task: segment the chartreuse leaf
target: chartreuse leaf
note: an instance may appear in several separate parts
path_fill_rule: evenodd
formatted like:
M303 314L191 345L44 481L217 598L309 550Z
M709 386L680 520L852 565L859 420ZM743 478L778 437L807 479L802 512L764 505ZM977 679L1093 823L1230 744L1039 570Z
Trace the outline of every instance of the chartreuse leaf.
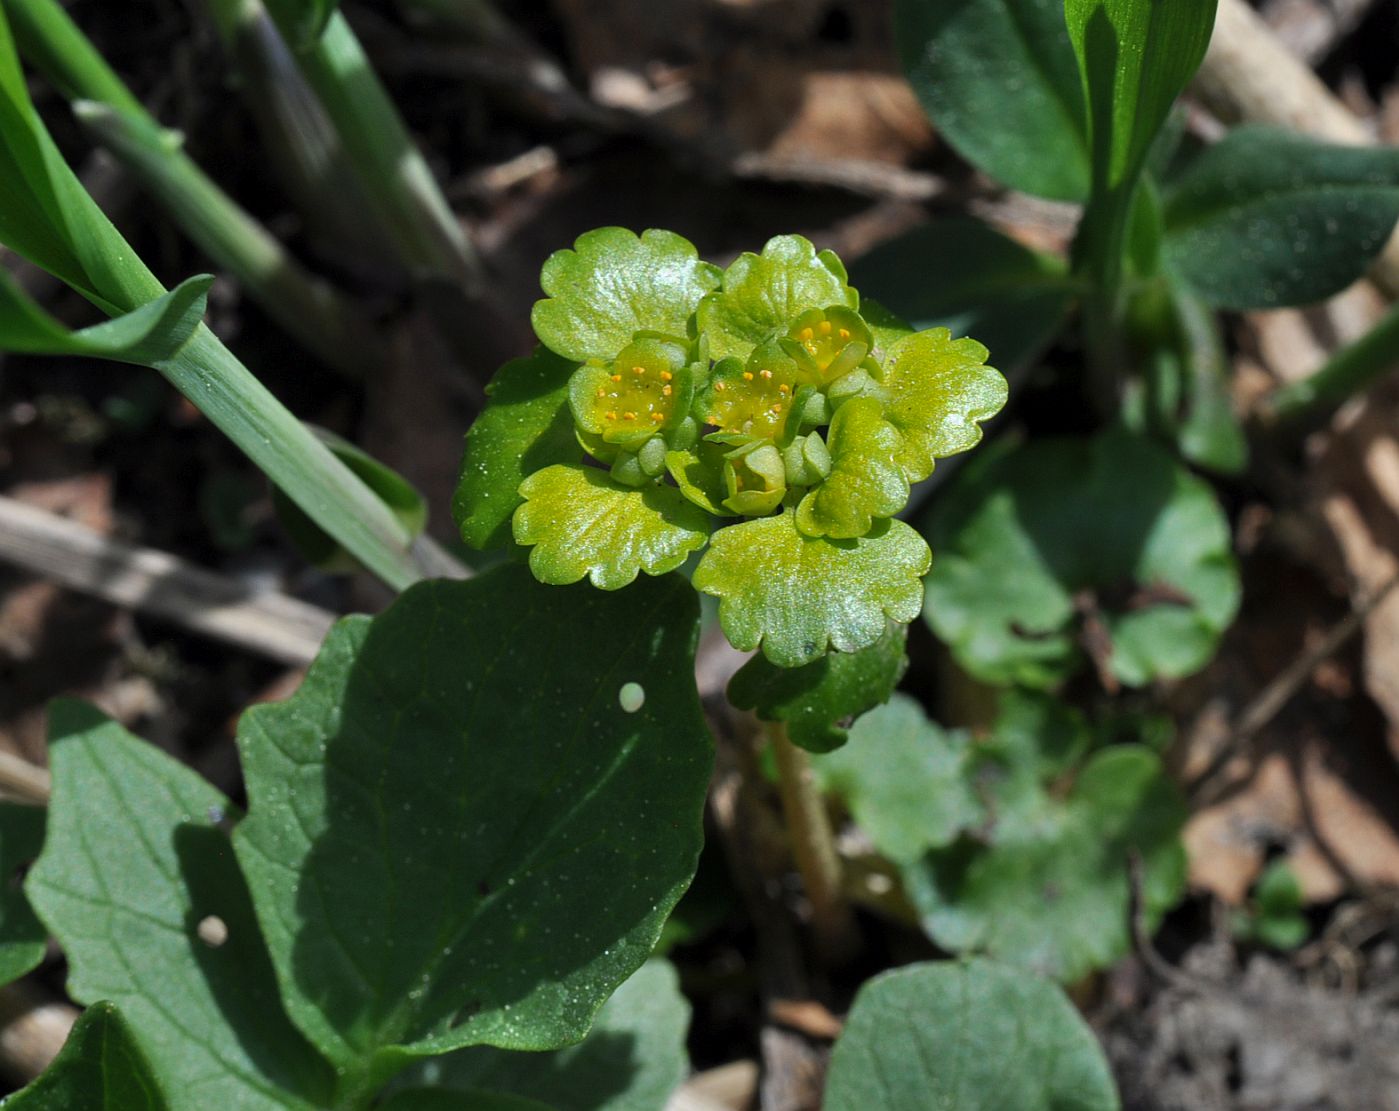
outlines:
M1064 0L1064 14L1073 48L1078 60L1087 102L1095 199L1103 199L1110 191L1124 195L1135 183L1175 101L1201 63L1213 29L1217 0Z
M842 749L811 761L823 789L841 798L858 825L869 835L879 852L898 864L915 864L927 851L949 845L962 831L979 826L985 818L985 807L978 793L975 771L979 758L974 744L965 732L944 730L928 719L916 700L896 693L888 703L861 716L850 729L850 742Z
M79 1002L111 1001L119 1007L133 1037L160 1080L172 1111L309 1109L329 1106L333 1090L332 1070L290 1023L280 1003L271 964L222 823L237 813L225 797L190 770L84 704L59 701L50 712L52 791L44 850L24 885L35 910L62 946L69 963L68 992ZM223 927L227 937L220 945L201 939L201 922Z
M0 888L0 986L18 979L39 965L45 956L47 934L34 913L18 882L20 871L30 865L42 849L45 827L45 811L41 808L0 801L0 874L11 879Z
M1034 799L1018 793L1007 800L1010 821L999 821L994 801L990 837L969 835L902 868L905 887L929 935L939 945L954 952L982 952L1068 983L1119 958L1130 948L1128 857L1139 853L1144 869L1142 901L1148 927L1152 927L1184 891L1186 858L1178 835L1187 815L1186 805L1155 754L1137 744L1101 750L1079 773L1066 799L1060 801L1044 786Z
M530 357L511 361L500 368L487 388L488 404L468 430L461 473L453 501L453 515L466 543L477 549L495 548L511 543L511 516L523 500L517 489L527 476L556 463L577 463L582 457L567 402L569 378L577 365L539 346Z
M616 590L633 582L641 571L657 576L676 569L707 542L709 525L705 513L672 487L653 484L638 488L622 485L595 468L578 465L553 465L530 476L519 488L524 501L514 515L514 537L520 545L530 546L529 566L540 581L556 585L569 585L587 576L599 589Z
M882 974L862 986L833 1054L825 1094L825 1111L919 1111L933 1107L975 1111L1114 1111L1120 1107L1110 1069L1095 1035L1065 995L1056 986L1025 975L1023 971L982 960L918 964Z
M676 233L652 229L639 236L624 228L608 227L587 232L576 240L574 249L555 252L544 264L540 282L548 298L535 303L531 320L541 343L563 357L579 362L592 358L612 360L641 331L651 331L685 339L689 318L704 295L719 285L720 269L700 260L695 247Z
M883 418L883 405L872 397L857 397L840 406L829 428L830 474L805 496L796 511L796 524L805 535L847 539L866 535L875 519L891 517L904 507L909 497L909 484L898 461L906 441L897 428Z
M311 426L313 432L390 510L409 536L415 538L423 532L428 520L427 504L420 492L398 473L354 444L325 429ZM282 526L303 558L321 570L351 574L363 566L342 545L323 530L282 491L273 487L273 504Z
M659 1111L689 1071L685 1040L691 1009L681 993L675 969L665 960L651 959L621 986L603 1006L586 1038L577 1045L544 1054L530 1054L484 1047L468 1048L427 1062L411 1074L411 1080L435 1088L481 1095L519 1097L558 1111Z
M884 365L885 418L900 432L902 439L896 458L909 482L921 481L930 475L937 459L969 450L979 442L983 433L979 424L998 413L1008 398L1008 384L998 371L985 365L987 348L969 337L953 341L947 328L936 328L907 336L892 347Z
M716 359L732 356L746 359L756 346L787 331L788 327L807 311L837 306L858 309L858 293L848 285L846 271L836 256L828 251L818 252L812 243L799 235L785 235L770 239L759 256L745 251L724 271L721 290L705 297L698 308L698 327L708 342L711 356Z
M1008 369L1023 365L1046 347L1063 324L1076 292L1062 259L1024 247L976 219L951 216L921 225L881 244L852 264L852 280L862 292L862 305L867 313L871 296L910 321L918 331L945 326L955 336L972 336L994 353L999 364Z
M1313 302L1332 295L1360 277L1387 240L1399 215L1399 150L1386 147L1362 148L1327 144L1290 132L1264 127L1242 127L1199 155L1169 184L1165 198L1167 265L1213 306L1236 309L1269 308Z
M875 644L885 633L888 620L904 625L916 617L921 604L920 579L931 563L931 553L919 535L901 521L879 522L869 534L858 539L838 540L808 537L797 529L792 511L719 529L692 577L695 588L720 599L719 621L730 642L742 652L761 648L769 661L781 667L798 667L818 659L828 651L855 652Z
M366 1091L409 1059L480 1044L531 1050L553 1049L582 1038L606 997L648 958L669 912L694 874L712 752L693 682L698 602L682 578L644 579L622 594L546 586L512 563L465 582L419 583L376 619L348 618L335 627L299 691L285 704L256 706L243 716L238 735L251 809L233 836L289 1013L342 1072L341 1098Z
M190 278L170 292L126 314L83 329L70 330L39 308L6 273L0 270L0 350L30 354L91 356L148 366L175 357L203 320L207 292L213 280L209 275Z
M891 625L885 635L870 647L854 652L833 652L799 668L777 667L760 654L753 657L731 678L727 691L728 699L736 708L755 711L762 720L786 722L791 740L811 752L826 753L845 745L848 734L845 722L888 700L907 666L905 625Z
M1065 27L1062 0L898 0L895 7L895 35L902 63L915 93L943 136L971 163L1011 188L1058 200L1081 201L1087 197L1090 176L1082 87Z
M5 1111L166 1111L170 1106L161 1090L161 1086L115 1005L100 1001L85 1009L74 1025L62 1049L43 1074L19 1092L0 1102Z
M1240 587L1227 522L1210 488L1152 442L1119 431L1088 440L1048 440L981 457L960 474L926 519L925 533L940 555L928 580L926 618L964 667L983 681L1049 687L1076 671L1085 660L1079 644L1086 612L1102 620L1112 643L1107 665L1120 682L1137 687L1157 678L1187 676L1208 661L1239 606Z

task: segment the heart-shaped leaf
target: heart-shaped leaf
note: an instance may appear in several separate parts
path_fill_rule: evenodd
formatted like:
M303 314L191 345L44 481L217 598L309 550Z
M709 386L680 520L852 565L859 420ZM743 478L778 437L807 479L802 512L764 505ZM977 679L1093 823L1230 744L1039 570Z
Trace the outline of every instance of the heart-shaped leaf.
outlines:
M380 1079L410 1058L478 1044L533 1050L553 1049L583 1038L600 1004L649 956L666 917L692 878L701 842L701 816L712 760L692 676L699 607L692 590L678 577L642 580L624 593L544 586L519 565L506 565L469 581L419 583L375 619L349 618L335 627L298 693L285 703L253 707L238 729L251 812L233 835L290 1015L348 1078Z
M844 722L888 700L907 666L905 625L893 625L878 642L858 652L833 652L799 668L779 668L759 653L747 662L731 679L726 692L730 702L739 709L754 710L762 720L786 722L791 741L812 752L827 753L845 744L848 734Z
M982 437L981 423L998 413L1008 398L1008 386L1002 374L985 364L987 348L969 337L953 341L947 328L937 328L909 335L891 347L884 366L885 417L900 433L903 441L896 457L910 483L928 478L937 459L972 449Z
M772 238L758 255L746 251L724 271L721 290L706 297L698 308L698 325L715 359L733 356L746 359L757 345L786 333L790 326L810 310L839 306L858 309L858 295L848 284L844 267L831 251L818 252L811 242L796 234Z
M884 634L889 620L905 625L918 615L920 580L931 563L931 552L916 532L897 519L879 523L868 535L851 541L808 537L797 529L792 511L719 529L693 575L694 588L720 598L720 623L731 644L745 652L761 647L768 660L781 667L800 667L831 651L855 652L875 644Z
M832 462L829 475L803 498L796 512L796 525L806 535L846 539L859 537L868 533L875 519L891 517L906 505L910 488L898 461L905 442L899 431L883 417L883 404L871 397L858 397L843 404L836 413L829 430L829 449Z
M578 462L582 456L567 403L568 383L576 365L539 346L530 357L511 361L500 368L487 388L488 403L467 432L465 455L453 502L454 518L466 543L477 549L495 548L511 543L511 516L523 500L518 487L528 476L551 465Z
M1208 661L1239 606L1240 586L1226 520L1210 488L1152 442L1124 433L1109 433L1092 440L1046 440L978 459L956 478L927 518L925 532L940 554L928 581L927 620L965 668L984 681L1049 687L1071 674L1085 662L1085 645L1102 671L1131 686L1192 673Z
M519 544L531 547L529 566L540 581L556 585L574 584L586 575L599 589L616 590L632 583L641 571L657 576L676 569L707 542L709 525L705 513L673 487L651 484L638 488L622 485L595 468L578 465L553 465L530 476L519 488L524 501L514 515L514 537Z
M1093 1032L1061 990L1016 968L976 960L915 965L879 975L861 988L833 1054L825 1094L825 1111L864 1111L939 1107L967 1111L1113 1111L1120 1107L1109 1066Z
M1039 196L1081 202L1088 194L1090 174L1082 86L1066 31L1062 0L897 0L895 31L900 57L912 87L940 133L970 162L1007 186Z
M101 1001L87 1008L75 1023L59 1053L40 1076L22 1090L0 1103L8 1111L74 1111L89 1108L105 1111L167 1111L168 1104L155 1077L115 1005Z
M1242 127L1197 157L1169 186L1165 197L1166 256L1169 267L1212 305L1234 309L1271 308L1320 301L1358 279L1388 239L1399 215L1399 150L1386 147L1365 148L1327 144L1294 133L1266 127Z
M595 229L578 238L572 250L557 251L545 262L540 283L548 298L536 303L531 317L535 332L544 345L563 357L579 363L591 358L611 360L641 331L651 331L685 339L689 319L702 297L720 283L720 269L700 260L694 245L675 233L650 228L639 235L620 227Z
M119 1007L132 1035L162 1083L171 1111L272 1111L279 1108L306 1111L335 1105L332 1070L290 1023L280 1004L272 968L223 824L237 818L236 807L192 771L82 703L59 702L50 709L50 759L53 783L45 848L24 884L35 910L61 944L69 963L68 992L79 1002L111 1001Z

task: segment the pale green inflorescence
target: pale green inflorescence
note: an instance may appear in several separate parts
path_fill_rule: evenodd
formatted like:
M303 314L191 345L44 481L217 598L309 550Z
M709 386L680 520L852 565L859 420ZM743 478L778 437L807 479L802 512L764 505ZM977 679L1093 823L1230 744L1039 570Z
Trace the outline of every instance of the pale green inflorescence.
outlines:
M700 260L693 246L674 233L603 228L548 259L532 321L548 358L560 355L567 382L543 378L528 400L485 414L470 435L457 510L468 541L488 533L510 482L514 540L530 549L530 566L541 581L566 585L585 576L605 590L625 586L640 572L661 575L709 545L694 571L694 585L721 600L721 620L730 638L784 666L799 666L832 650L857 651L882 636L886 619L905 623L931 556L915 532L890 523L937 458L968 449L981 437L979 424L1003 407L1007 387L980 344L939 329L916 333L879 312L879 329L871 329L839 258L798 236L775 237L759 255L743 254L725 272ZM498 462L507 442L516 461L536 450L541 465L524 473ZM571 420L577 451L560 444L556 414L565 408ZM796 613L813 598L822 598L823 614ZM491 398L512 393L503 370ZM714 528L724 530L723 544L710 544Z

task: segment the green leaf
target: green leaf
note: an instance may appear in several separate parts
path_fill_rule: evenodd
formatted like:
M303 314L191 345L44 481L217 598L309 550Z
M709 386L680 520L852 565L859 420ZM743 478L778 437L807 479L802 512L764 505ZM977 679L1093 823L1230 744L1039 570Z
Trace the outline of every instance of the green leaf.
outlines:
M1046 440L980 458L959 474L926 520L924 532L940 554L927 585L926 619L964 668L983 681L1048 688L1075 672L1085 660L1081 647L1085 606L1097 611L1111 640L1110 670L1122 683L1133 686L1192 673L1208 661L1239 606L1240 586L1227 522L1209 486L1189 473L1154 443L1116 431L1091 440Z
M34 303L8 274L0 270L0 350L30 354L91 356L149 366L174 358L203 320L208 290L214 279L207 275L190 278L170 292L126 314L83 329L69 330Z
M917 1111L933 1107L974 1111L1116 1111L1120 1106L1109 1067L1096 1036L1060 989L1015 969L980 960L921 964L884 973L862 986L832 1057L825 1096L824 1111Z
M327 1107L333 1090L332 1071L293 1027L279 1003L273 971L222 823L238 816L226 798L191 771L82 703L58 702L50 710L52 791L44 850L27 879L26 890L36 911L62 946L69 962L68 992L79 1002L111 1001L119 1007L136 1042L162 1083L172 1111L310 1109ZM200 924L225 926L228 938L217 946L201 939Z
M402 1090L380 1105L376 1105L376 1111L558 1111L550 1106L526 1098L500 1093L473 1091L463 1092L417 1088Z
M43 844L45 827L45 812L42 808L0 801L0 874L9 879L0 888L0 985L11 983L37 967L45 957L47 933L35 915L18 881L21 870L28 867L39 854Z
M845 744L849 732L844 722L888 701L907 666L905 626L894 625L876 643L860 651L830 653L800 668L778 668L761 655L754 656L729 681L727 697L737 709L754 710L762 720L786 722L791 741L817 754L829 752Z
M1064 0L1064 14L1073 48L1078 60L1087 102L1095 200L1101 200L1111 191L1125 195L1135 183L1175 101L1201 63L1214 26L1217 0Z
M514 1096L561 1111L659 1111L686 1076L689 1065L685 1043L691 1008L680 991L677 973L667 961L651 959L629 978L603 1006L590 1032L580 1044L545 1054L528 1054L483 1047L462 1050L423 1064L414 1077L427 1085L458 1091Z
M883 417L884 406L874 397L857 397L841 405L831 423L828 435L832 467L828 477L804 496L796 512L796 524L805 535L847 539L866 535L877 518L890 518L906 505L910 487L898 460L906 442L897 429Z
M939 131L964 158L1007 186L1040 196L1081 202L1088 194L1089 166L1082 87L1065 27L1061 0L896 0L895 35L902 63L915 92Z
M1399 215L1399 149L1335 146L1282 130L1244 126L1201 154L1168 186L1165 202L1167 264L1213 306L1235 309L1271 308L1316 302L1343 289L1361 276L1388 239Z
M1183 800L1155 754L1136 744L1110 748L1095 755L1081 771L1064 802L1043 790L1032 807L1029 799L1014 800L1020 811L1011 821L995 822L989 844L971 835L903 869L904 883L929 936L949 951L984 953L1069 983L1120 958L1130 947L1128 858L1133 851L1141 854L1144 868L1143 906L1148 926L1153 926L1184 891L1186 859L1178 834L1188 814Z
M389 509L410 537L418 537L426 527L428 516L427 502L416 488L399 474L354 444L325 429L309 426L318 439L366 485ZM353 573L362 569L362 564L337 541L324 531L279 488L273 486L273 504L279 520L302 557L320 569L332 572Z
M885 634L888 620L905 625L916 617L921 605L919 581L931 563L931 554L919 535L901 521L879 522L867 536L851 540L833 540L802 535L789 512L726 527L718 531L692 577L695 588L720 599L719 619L727 638L741 652L761 648L769 661L781 667L800 667L830 651L855 652L871 646Z
M1279 859L1270 864L1263 872L1256 883L1253 896L1260 910L1268 915L1296 914L1304 905L1303 891L1299 880L1285 859Z
M953 340L945 327L912 334L893 346L884 366L885 417L901 433L903 442L897 457L909 482L920 482L931 474L936 460L971 449L982 439L980 424L1000 411L1008 398L1008 385L998 370L984 365L988 350L972 338Z
M289 31L292 44L297 50L304 50L313 46L324 32L330 19L338 11L339 0L269 0L269 9L275 12L279 26Z
M500 547L511 543L511 516L523 500L517 490L526 477L555 463L577 463L582 457L567 404L569 379L576 366L540 346L527 358L514 360L501 367L487 388L488 403L467 432L465 457L453 502L454 518L466 543L477 550Z
M680 567L691 553L706 545L709 527L707 515L673 487L652 484L638 489L622 485L595 468L578 465L553 465L530 476L519 488L524 501L514 515L514 536L519 545L530 546L529 567L542 582L565 586L586 577L601 590L617 590L632 583L641 571L658 576Z
M688 320L705 294L719 285L720 269L699 260L695 246L673 232L651 229L639 236L624 228L610 227L592 230L578 238L573 249L555 252L544 264L540 283L548 298L536 303L531 317L535 332L544 345L563 357L580 363L592 357L611 361L640 331L653 331L683 339L687 336Z
M1000 365L1009 369L1024 365L1044 350L1063 325L1076 292L1062 260L1042 252L1032 251L973 218L949 217L922 224L879 245L852 265L852 279L862 293L867 314L871 296L912 322L917 330L945 327L956 336L973 336L992 352Z
M537 1051L582 1039L600 1005L650 954L664 921L694 874L712 751L693 683L698 601L681 577L643 580L623 594L540 585L522 566L506 565L466 582L429 582L412 587L376 619L348 618L335 627L299 691L286 703L253 707L238 728L251 812L233 836L291 1016L344 1074L346 1092L385 1076L411 1058L481 1043Z
M863 715L851 726L849 743L842 749L811 761L822 789L841 798L858 825L868 834L879 852L898 864L915 864L928 850L944 847L965 830L981 824L986 810L977 792L974 771L978 757L967 733L945 730L929 720L916 700L896 693L888 703Z
M154 1075L115 1005L100 1001L87 1008L78 1019L60 1051L41 1076L19 1092L0 1102L5 1111L165 1111L169 1106Z
M770 239L759 256L745 251L723 272L722 289L704 298L698 309L698 328L708 341L711 357L718 359L730 356L747 358L756 346L785 332L798 317L810 310L841 306L858 309L858 293L848 285L846 271L831 251L818 252L812 243L798 235L783 235Z

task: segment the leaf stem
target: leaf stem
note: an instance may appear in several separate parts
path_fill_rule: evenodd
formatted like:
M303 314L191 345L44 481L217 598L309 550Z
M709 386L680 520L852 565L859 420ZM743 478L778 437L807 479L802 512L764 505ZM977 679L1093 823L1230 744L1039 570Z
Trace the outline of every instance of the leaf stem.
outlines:
M1264 419L1277 428L1295 433L1304 432L1320 424L1338 407L1350 398L1365 391L1384 375L1399 367L1399 306L1395 306L1365 335L1335 352L1320 369L1308 377L1278 388L1266 402Z
M778 784L794 859L811 905L812 925L818 943L828 956L837 957L854 950L856 938L853 914L842 890L840 861L836 848L832 828L821 796L816 787L808 753L791 742L784 722L766 723L766 730L772 745L778 773Z

